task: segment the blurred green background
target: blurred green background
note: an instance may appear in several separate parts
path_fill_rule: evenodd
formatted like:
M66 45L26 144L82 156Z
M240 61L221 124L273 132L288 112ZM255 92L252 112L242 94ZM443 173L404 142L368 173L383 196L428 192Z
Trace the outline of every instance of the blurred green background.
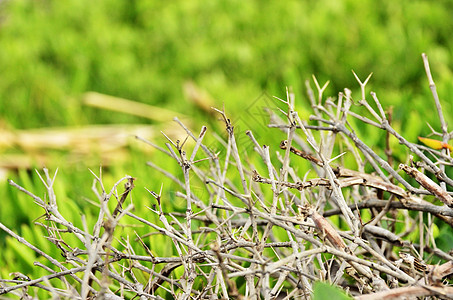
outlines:
M0 57L0 69L3 75L0 82L1 114L3 122L15 128L27 128L73 124L126 122L132 120L124 116L81 108L79 95L87 91L94 91L170 108L182 112L191 112L192 108L187 102L183 94L182 86L185 81L192 80L232 110L240 108L244 102L251 101L265 91L271 95L284 95L285 86L291 86L300 98L304 97L303 82L314 73L321 82L331 80L329 94L334 95L345 87L354 88L358 86L349 70L353 69L362 79L374 71L370 87L381 95L383 102L402 110L409 102L414 109L421 110L430 99L424 92L427 86L420 55L423 51L429 55L435 79L446 99L451 95L452 43L451 39L453 3L449 1L337 1L245 1L174 1L170 3L143 0L129 1L104 0L98 1L19 1L2 1L0 42L2 46Z
M430 132L425 122L438 129L438 122L420 54L427 53L447 119L451 123L453 88L452 59L453 1L358 1L352 0L286 1L209 1L101 0L97 1L79 0L58 1L12 0L0 2L0 133L12 133L22 130L51 127L76 128L94 124L148 124L161 129L161 123L149 119L87 106L82 101L86 92L92 91L156 106L191 117L189 126L196 133L203 124L221 127L210 114L190 101L184 85L190 82L212 97L210 104L220 107L224 104L233 122L247 119L240 130L253 129L262 139L271 138L260 119L249 118L243 109L270 103L272 95L284 98L287 85L293 88L301 114L310 110L304 82L314 74L322 84L331 80L325 95L334 96L348 86L358 99L358 86L351 69L363 80L373 71L367 90L374 90L384 105L394 107L394 126L411 141L415 142L418 135L426 136ZM96 158L81 157L76 165L68 163L65 151L48 151L44 148L33 151L50 156L46 163L54 170L59 167L58 181L60 194L71 220L80 223L80 214L91 212L82 198L90 197L92 177L86 167L100 166ZM137 177L136 205L149 205L150 197L144 193L143 186L156 190L167 180L144 165L149 156L159 159L159 154L144 152L132 142L126 148L125 159L110 161L104 172L107 187L126 173ZM43 213L31 206L32 201L7 185L2 177L1 191L0 221L22 234L30 230L28 226ZM5 174L41 196L45 194L38 177L29 169L9 168ZM29 262L22 262L14 250L0 251L0 262L3 278L17 262L28 265L30 272L35 272ZM27 150L15 145L1 147L0 155L28 154ZM364 141L377 145L383 141L374 135L366 135ZM14 244L0 231L0 248ZM168 162L167 168L177 170L175 162ZM174 198L168 209L179 204ZM407 156L403 151L401 161Z

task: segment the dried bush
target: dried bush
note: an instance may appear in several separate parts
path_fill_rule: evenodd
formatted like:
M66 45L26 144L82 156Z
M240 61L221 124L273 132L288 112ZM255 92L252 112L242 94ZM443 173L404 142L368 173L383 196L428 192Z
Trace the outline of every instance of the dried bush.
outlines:
M453 186L453 180L446 175L445 166L452 163L447 142L453 133L448 133L426 56L423 56L430 86L432 90L441 124L441 141L424 140L438 149L417 145L407 140L392 127L390 113L385 111L375 93L371 93L372 101L367 100L365 89L368 79L361 83L361 99L355 102L349 89L339 93L337 101L322 99L326 84L322 88L314 79L318 96L307 86L313 112L310 125L300 118L294 107L294 96L290 91L283 102L287 110L277 114L269 111L272 130L283 130L287 135L287 139L269 146L259 144L251 130L247 132L261 161L252 161L238 151L233 125L223 110L217 110L226 126L227 140L224 144L224 158L209 149L203 142L207 129L203 127L198 137L176 119L195 143L190 156L184 151L186 143L169 139L165 149L146 141L175 160L181 168L183 180L154 163L148 164L174 181L181 188L175 195L186 200L186 213L166 212L161 193L148 191L157 203L147 211L158 216L160 223L154 223L135 214L125 200L134 187L134 177L123 177L108 191L96 174L93 189L99 201L99 215L93 230L77 227L65 220L58 210L57 197L53 189L54 180L45 169L43 182L47 189L48 202L11 181L11 185L26 193L45 211L47 239L60 250L63 258L50 255L35 247L0 223L1 228L53 264L55 269L36 263L50 273L42 278L30 279L16 272L13 280L2 280L0 294L14 293L27 298L31 288L46 290L57 298L87 299L151 298L200 299L236 298L241 299L310 299L315 281L325 281L341 287L357 299L390 299L403 296L453 298L453 290L447 277L453 272L452 256L436 247L432 226L453 226L453 199L445 186ZM140 222L151 232L171 240L177 255L169 256L155 256L152 242L144 242L142 237L118 236L116 229L121 218ZM385 159L358 137L352 124L375 127L386 131ZM392 135L415 157L408 157L407 162L395 166L389 141ZM310 171L302 175L297 168L297 160L307 160L311 166ZM355 159L356 169L347 168L344 161L345 153ZM83 245L83 249L73 247L66 235L76 237ZM353 112L354 104L365 108L371 117ZM203 185L203 198L193 192L194 183ZM136 270L150 275L146 283L136 277ZM113 197L119 201L112 213L107 204ZM125 180L125 190L119 195L116 188ZM112 239L121 241L122 250L113 246ZM135 254L139 248L148 252L146 256Z

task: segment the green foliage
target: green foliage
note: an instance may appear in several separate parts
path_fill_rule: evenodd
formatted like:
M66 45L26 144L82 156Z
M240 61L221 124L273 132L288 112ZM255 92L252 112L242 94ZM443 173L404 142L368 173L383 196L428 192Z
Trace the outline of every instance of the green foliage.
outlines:
M347 300L352 299L352 298L348 296L338 288L331 285L327 283L321 282L315 282L314 287L313 300L321 300L325 299L334 300Z
M334 94L344 87L356 88L357 84L348 70L354 69L362 79L374 71L371 87L378 92L386 91L384 103L396 106L398 118L406 118L404 107L408 102L419 111L425 107L429 93L420 58L420 52L428 52L438 84L444 86L444 91L453 91L450 29L453 24L451 7L442 2L418 1L383 2L343 0L271 2L247 1L214 2L207 4L203 1L177 1L167 5L151 0L122 2L116 0L86 1L40 1L22 0L3 3L0 66L5 75L0 83L0 98L4 104L0 110L6 121L17 128L87 123L95 121L101 123L130 122L134 118L122 115L112 117L110 113L81 107L78 98L82 92L91 90L153 104L170 107L186 113L192 110L184 99L181 86L185 80L193 80L214 95L219 104L226 101L229 109L237 111L243 107L243 101L251 101L265 91L272 95L281 95L283 86L293 86L296 95L303 95L303 81L312 74L332 81L330 92ZM423 98L411 97L422 88Z
M439 240L438 247L443 250L446 251L451 251L449 250L453 249L453 242L451 230L447 227L442 227L442 228L439 233Z

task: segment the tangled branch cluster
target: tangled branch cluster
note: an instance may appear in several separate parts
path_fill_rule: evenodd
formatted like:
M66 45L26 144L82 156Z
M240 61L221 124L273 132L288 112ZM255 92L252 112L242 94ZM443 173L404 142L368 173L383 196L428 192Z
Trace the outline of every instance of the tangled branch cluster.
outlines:
M159 225L133 213L131 205L124 207L126 198L134 187L134 178L128 176L118 181L109 192L97 175L93 189L100 202L98 219L92 231L74 226L59 213L56 196L53 190L54 180L45 169L42 180L47 189L48 203L12 181L12 185L31 196L46 213L48 240L61 250L64 259L49 256L0 223L0 228L50 261L56 269L36 264L50 273L46 277L31 280L16 274L14 280L1 280L0 294L15 293L26 296L31 286L48 291L57 297L113 299L138 297L161 300L163 295L170 294L176 299L310 299L315 281L326 281L339 286L356 299L389 299L401 297L428 297L453 298L453 288L449 286L448 278L453 272L453 256L437 248L432 233L433 221L438 220L453 226L453 201L445 186L453 186L453 180L446 175L444 166L452 163L448 148L436 150L409 142L392 127L389 112L385 111L375 93L371 93L374 106L366 98L365 87L369 78L363 83L357 77L362 93L357 103L366 108L372 118L352 112L354 100L349 89L339 94L337 101L322 99L326 85L320 87L315 79L318 96L307 86L314 114L309 118L318 125L307 125L294 109L294 95L288 91L281 116L271 113L271 127L281 129L287 136L285 140L269 146L259 144L251 131L246 132L260 160L262 171L239 153L233 126L223 110L216 110L222 117L228 135L222 159L202 143L207 131L203 126L198 137L176 119L195 143L190 158L184 151L185 142L172 141L169 137L166 149L145 141L176 160L180 167L184 180L153 163L147 163L182 187L176 194L187 202L186 214L165 212L165 200L160 193L148 191L158 204L149 209L159 217ZM124 218L138 221L154 232L171 240L177 255L162 257L154 255L153 245L138 238L139 243L130 243L130 237L122 237L123 250L116 249L112 243L119 220ZM359 138L352 127L351 119L382 129L387 133L386 157L382 158ZM394 167L389 142L390 135L394 137L418 159L408 159L409 163ZM453 135L448 132L425 55L425 66L442 126L440 135L446 144ZM334 156L339 143L356 159L357 171L338 164L344 153ZM311 163L311 175L301 178L293 162L302 159ZM84 249L75 248L62 238L62 232L70 232L84 245ZM192 191L194 178L202 183L206 192L202 198ZM141 282L134 274L134 269L150 275L147 282ZM115 197L119 200L116 208L111 214L106 203ZM407 238L417 225L419 230L418 243ZM122 181L126 181L124 192L120 195L115 191ZM52 286L52 277L60 280L66 288ZM148 256L135 255L138 247L145 248ZM367 223L361 218L365 211L370 217ZM196 160L197 152L203 152L204 159ZM432 199L439 199L444 205L433 204ZM329 216L338 216L336 223L329 220ZM441 262L435 264L429 262L434 258ZM175 272L178 267L183 267L183 272Z

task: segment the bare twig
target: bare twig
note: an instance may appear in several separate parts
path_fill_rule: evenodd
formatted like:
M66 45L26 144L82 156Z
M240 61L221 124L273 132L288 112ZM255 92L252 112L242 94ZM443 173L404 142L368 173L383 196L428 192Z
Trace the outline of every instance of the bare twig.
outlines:
M37 223L48 234L44 237L64 255L53 258L0 223L0 228L47 260L58 269L36 262L36 266L49 275L30 280L16 273L11 275L12 279L0 279L0 294L15 293L26 297L29 289L40 289L50 294L79 299L94 297L106 299L132 298L159 299L165 294L177 299L309 299L314 281L328 280L337 285L347 286L348 293L359 299L423 296L452 297L449 275L453 274L452 255L436 247L435 226L453 226L453 194L445 189L446 184L453 186L453 180L446 174L444 166L453 163L446 150L437 151L410 142L391 126L392 113L385 109L374 91L370 103L366 98L366 90L371 74L363 82L354 74L360 86L359 106L348 88L340 92L337 99L325 96L327 83L321 86L313 75L315 93L307 82L308 98L314 114L310 119L314 124L302 119L295 109L295 96L290 87L286 91L286 99L274 98L285 108L271 113L271 127L283 130L285 140L263 145L250 129L246 134L252 143L250 156L240 152L233 124L223 109L212 109L222 117L227 138L216 136L223 150L215 154L205 143L208 127L202 126L199 134L195 134L178 119L174 119L186 134L179 141L164 133L166 146L139 139L162 152L180 166L180 174L172 174L163 164L148 162L152 172L166 177L174 183L171 195L186 202L182 208L170 205L166 187L158 192L147 190L153 204L132 214L132 205L125 207L125 199L135 193L133 176L126 176L117 181L109 190L103 185L102 172L93 175L93 192L98 201L90 201L98 211L98 216L91 222L83 215L81 228L64 218L59 209L58 196L53 189L58 180L45 169L38 174L45 188L45 197L40 197L11 181L10 185L29 196L43 210L45 222ZM385 130L385 152L379 151L360 138L355 127L357 123ZM399 166L405 173L395 169L391 135L419 159L411 164L404 163ZM442 133L432 131L446 142L450 138L426 58L422 56L441 122ZM137 224L136 240L131 240L127 226ZM113 197L119 200L111 214L108 201ZM301 169L301 158L311 163L309 171ZM434 196L446 205L438 206L428 202ZM126 180L124 192L118 193L118 186ZM431 260L433 256L441 260L437 265ZM63 284L53 286L53 280L60 280ZM123 230L118 230L120 219Z

